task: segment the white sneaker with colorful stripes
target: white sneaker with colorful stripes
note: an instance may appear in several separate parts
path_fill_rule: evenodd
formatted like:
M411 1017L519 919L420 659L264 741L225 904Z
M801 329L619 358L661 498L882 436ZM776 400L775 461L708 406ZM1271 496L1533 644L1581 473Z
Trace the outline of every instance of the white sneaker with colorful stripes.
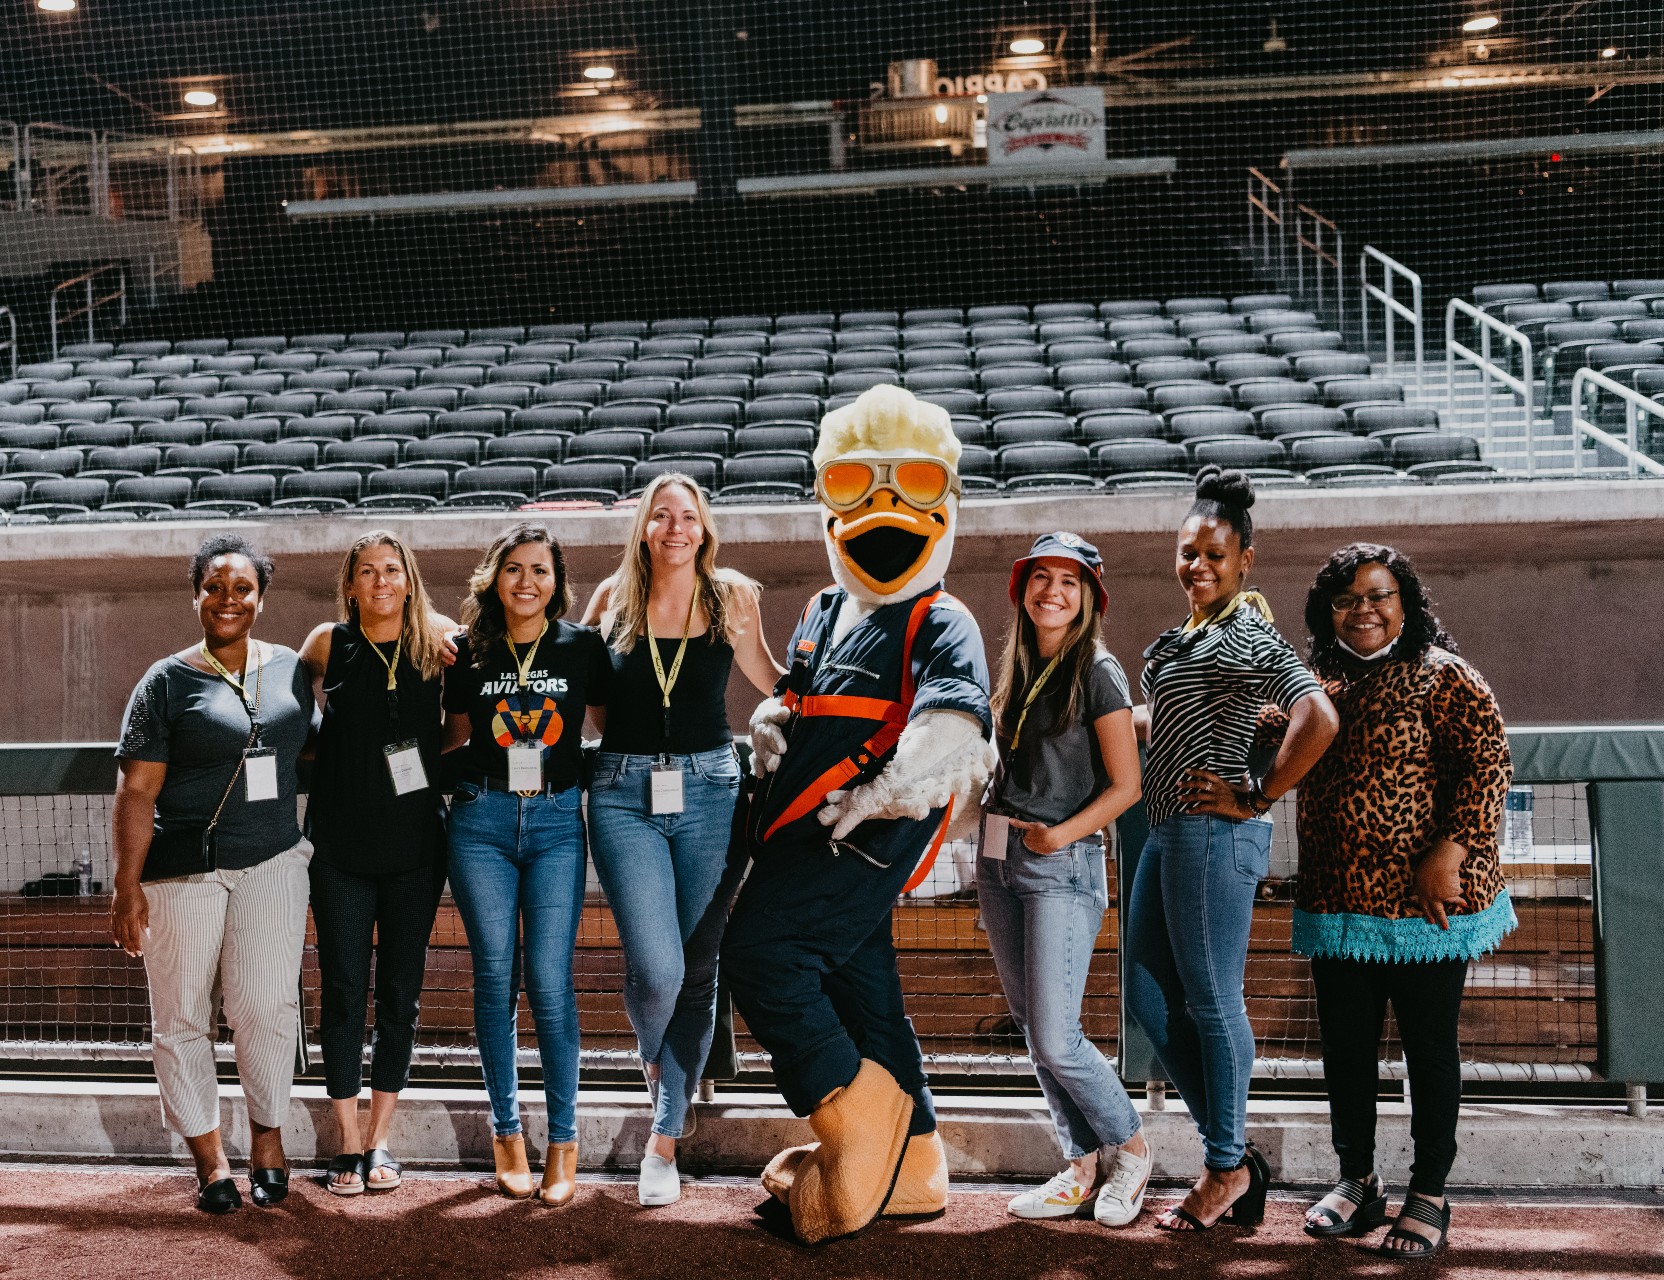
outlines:
M1153 1163L1153 1151L1146 1136L1144 1153L1141 1157L1121 1148L1116 1150L1106 1178L1098 1193L1094 1207L1094 1217L1098 1223L1112 1228L1130 1224L1142 1209Z
M1072 1169L1065 1169L1043 1185L1020 1194L1008 1203L1008 1212L1021 1218L1038 1219L1072 1216L1091 1200L1093 1188L1079 1184Z

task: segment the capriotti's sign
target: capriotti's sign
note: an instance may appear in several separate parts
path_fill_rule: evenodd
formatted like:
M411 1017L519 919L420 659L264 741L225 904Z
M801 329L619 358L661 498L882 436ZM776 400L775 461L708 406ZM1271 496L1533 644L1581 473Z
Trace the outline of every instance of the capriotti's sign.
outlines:
M1022 93L989 94L987 119L988 161L991 165L1028 165L1055 166L1061 163L1102 162L1105 158L1105 113L1102 87L1069 87Z

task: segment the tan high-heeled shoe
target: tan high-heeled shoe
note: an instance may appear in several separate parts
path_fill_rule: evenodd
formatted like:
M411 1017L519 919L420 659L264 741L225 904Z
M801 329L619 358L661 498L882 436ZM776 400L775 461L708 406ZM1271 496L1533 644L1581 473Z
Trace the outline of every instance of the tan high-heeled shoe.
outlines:
M518 1133L507 1136L494 1136L493 1145L497 1188L502 1195L515 1199L529 1199L533 1193L533 1184L526 1153L524 1134Z
M572 1200L575 1194L578 1159L578 1144L575 1140L570 1142L548 1144L545 1156L545 1167L537 1197L544 1203L554 1207L564 1206Z

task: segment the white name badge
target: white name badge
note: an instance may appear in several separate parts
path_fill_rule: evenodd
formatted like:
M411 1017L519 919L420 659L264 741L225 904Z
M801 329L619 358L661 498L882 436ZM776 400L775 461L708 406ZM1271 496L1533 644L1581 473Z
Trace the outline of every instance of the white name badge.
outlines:
M395 794L399 796L426 789L429 785L417 743L413 740L387 746L384 750Z
M255 749L246 753L244 764L246 783L246 800L251 803L274 800L278 799L278 783L275 754L270 749Z
M515 743L507 748L508 774L508 785L510 790L518 792L536 792L543 789L542 768L542 749L539 743Z
M651 814L656 815L680 814L684 809L683 775L679 765L654 766L650 773L650 788Z
M984 815L984 825L982 849L982 856L991 860L1006 860L1010 826L1009 816L989 813Z

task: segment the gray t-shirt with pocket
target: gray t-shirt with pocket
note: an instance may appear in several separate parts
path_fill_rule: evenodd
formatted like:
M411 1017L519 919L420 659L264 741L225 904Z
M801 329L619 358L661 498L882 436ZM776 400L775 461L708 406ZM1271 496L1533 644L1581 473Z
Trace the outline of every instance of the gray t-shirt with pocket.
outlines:
M1022 729L1017 752L1013 755L1003 725L999 735L1001 769L997 797L993 810L1052 826L1074 815L1110 784L1094 725L1100 717L1132 706L1127 678L1115 656L1101 651L1091 666L1077 721L1059 734L1051 733L1065 702L1066 688L1055 675L1034 701Z
M173 824L206 824L214 815L249 737L250 717L237 693L217 674L201 671L174 654L155 663L137 685L124 712L116 758L168 764L168 771L156 803L156 821L165 832ZM308 676L295 651L276 645L263 645L267 658L260 679L260 747L272 749L276 758L277 798L248 803L246 775L239 775L221 811L216 834L219 868L250 868L297 844L302 836L297 822L298 760L310 727L314 703ZM247 687L252 700L256 681L251 668Z

